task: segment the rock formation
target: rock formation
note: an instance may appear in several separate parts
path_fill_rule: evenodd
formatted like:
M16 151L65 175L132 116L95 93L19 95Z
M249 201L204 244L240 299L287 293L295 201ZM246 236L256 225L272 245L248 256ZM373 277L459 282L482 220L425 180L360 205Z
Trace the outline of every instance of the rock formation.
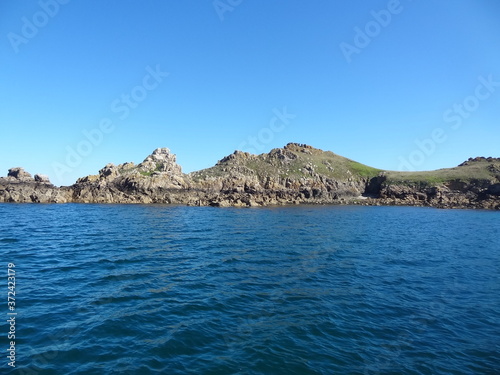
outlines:
M352 204L429 206L447 208L477 208L500 209L500 158L480 158L470 159L455 168L426 172L394 172L375 169L330 152L326 152L304 144L290 143L283 148L273 149L268 154L255 155L239 151L223 158L213 167L185 175L168 148L158 148L140 164L126 163L118 165L107 164L97 174L80 178L70 187L56 187L43 175L32 176L21 168L11 168L6 178L0 178L0 202L83 203L155 203L209 206L256 206L298 204Z
M47 176L37 174L34 178L22 168L18 167L9 169L8 174L6 178L0 178L0 202L6 202L25 203L29 202L42 203L64 203L72 201L70 191L70 189L65 187L59 188L51 184Z
M87 176L77 180L76 184L71 187L73 191L73 202L90 203L185 203L172 200L170 196L182 193L189 188L189 184L180 167L176 162L176 157L166 148L158 148L141 163L137 165L133 163L126 163L118 165L108 164L100 170L98 175Z

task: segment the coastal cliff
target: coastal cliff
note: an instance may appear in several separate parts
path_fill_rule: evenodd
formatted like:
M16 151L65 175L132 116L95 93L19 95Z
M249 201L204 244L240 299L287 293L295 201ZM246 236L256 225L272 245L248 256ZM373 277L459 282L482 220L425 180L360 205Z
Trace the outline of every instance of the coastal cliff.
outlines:
M118 165L108 164L95 175L79 178L74 185L67 187L56 187L43 175L32 176L20 167L10 169L7 177L0 178L0 202L74 203L150 203L179 204L197 206L236 206L240 207L297 204L347 204L428 206L444 208L473 208L500 209L500 159L481 157L469 160L454 168L425 172L404 172L384 171L361 164L328 151L323 151L304 144L290 143L260 156L238 151L221 159L214 167L187 174L183 173L174 156L168 148L158 148L140 164L126 163Z

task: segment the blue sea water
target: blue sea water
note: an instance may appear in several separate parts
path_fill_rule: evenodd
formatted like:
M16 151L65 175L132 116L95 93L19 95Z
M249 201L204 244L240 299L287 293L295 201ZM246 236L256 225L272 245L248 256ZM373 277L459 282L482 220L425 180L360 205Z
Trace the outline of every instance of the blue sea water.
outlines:
M29 374L331 374L500 374L500 216L499 212L401 207L311 206L248 209L187 207L152 205L34 205L1 204L0 209L0 249L3 298L0 373ZM16 281L15 370L8 366L7 263L15 263Z

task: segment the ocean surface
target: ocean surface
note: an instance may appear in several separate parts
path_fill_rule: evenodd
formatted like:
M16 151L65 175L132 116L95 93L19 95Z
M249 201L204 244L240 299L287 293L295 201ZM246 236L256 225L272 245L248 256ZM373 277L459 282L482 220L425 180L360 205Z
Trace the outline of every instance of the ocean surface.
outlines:
M143 205L66 205L0 204L0 251L3 280L0 374L218 374L500 374L500 212L474 210L445 210L404 207L311 206L245 209ZM9 364L7 272L9 262L15 265L15 370Z

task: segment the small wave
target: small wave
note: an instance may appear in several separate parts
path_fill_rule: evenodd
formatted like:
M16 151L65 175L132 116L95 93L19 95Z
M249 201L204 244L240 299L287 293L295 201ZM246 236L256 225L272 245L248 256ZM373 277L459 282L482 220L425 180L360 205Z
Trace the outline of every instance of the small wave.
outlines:
M20 240L15 238L2 238L1 240L0 238L0 242L5 243L13 243L20 242Z

